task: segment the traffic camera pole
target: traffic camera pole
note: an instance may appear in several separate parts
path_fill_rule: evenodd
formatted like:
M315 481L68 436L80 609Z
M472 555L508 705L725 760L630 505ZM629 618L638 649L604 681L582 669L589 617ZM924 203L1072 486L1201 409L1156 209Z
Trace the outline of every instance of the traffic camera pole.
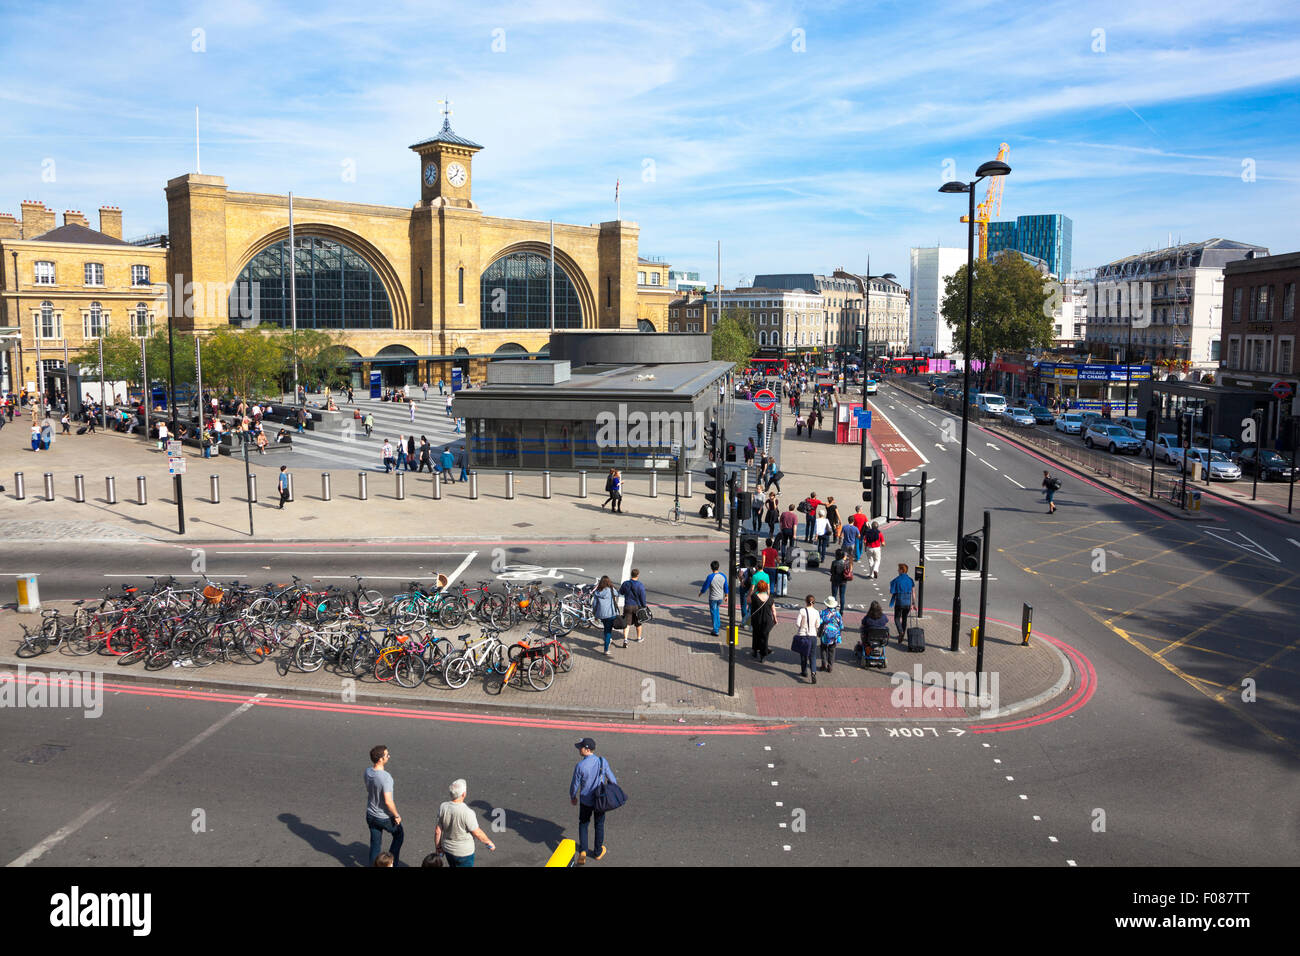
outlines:
M728 653L728 697L735 697L735 657L737 640L736 607L738 584L738 504L734 486L728 484L727 504L729 515L729 545L728 558L730 585L728 589L728 626L727 631Z

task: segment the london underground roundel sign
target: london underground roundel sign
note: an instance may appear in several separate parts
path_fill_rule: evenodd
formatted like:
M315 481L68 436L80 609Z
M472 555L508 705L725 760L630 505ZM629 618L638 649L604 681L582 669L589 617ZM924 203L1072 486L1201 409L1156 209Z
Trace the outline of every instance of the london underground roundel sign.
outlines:
M753 400L757 409L765 412L773 409L776 405L777 401L775 393L769 389L761 389L755 395Z

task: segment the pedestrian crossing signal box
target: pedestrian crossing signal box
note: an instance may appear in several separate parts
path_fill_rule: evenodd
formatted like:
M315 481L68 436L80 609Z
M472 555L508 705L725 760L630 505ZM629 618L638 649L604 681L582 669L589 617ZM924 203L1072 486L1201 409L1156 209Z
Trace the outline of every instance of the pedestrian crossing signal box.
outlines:
M725 447L725 458L726 462L733 463L737 461L736 443L728 442Z
M972 533L964 536L960 543L960 557L961 571L981 571L981 563L982 541L979 533Z
M897 516L901 519L910 519L913 511L913 493L911 489L906 488L898 490L897 497Z

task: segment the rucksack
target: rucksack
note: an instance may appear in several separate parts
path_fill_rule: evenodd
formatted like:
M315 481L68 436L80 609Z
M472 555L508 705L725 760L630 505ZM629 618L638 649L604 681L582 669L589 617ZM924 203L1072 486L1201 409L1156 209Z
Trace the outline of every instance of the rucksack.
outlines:
M1054 477L1050 479L1049 486L1053 491L1059 491L1062 486L1062 481L1058 478Z
M799 502L797 509L798 513L803 514L807 514L809 510L808 503L806 500Z

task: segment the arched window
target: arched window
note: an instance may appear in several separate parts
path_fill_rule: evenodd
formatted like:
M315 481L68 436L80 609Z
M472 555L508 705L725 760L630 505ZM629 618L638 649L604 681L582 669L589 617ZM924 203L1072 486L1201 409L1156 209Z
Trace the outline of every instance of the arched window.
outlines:
M481 329L546 329L550 327L550 260L545 256L528 252L511 253L495 261L482 273L480 294ZM557 329L582 327L581 308L575 288L561 266L557 262L554 277L555 325Z
M149 314L147 305L143 302L138 302L133 314L132 327L132 336L137 337L148 337L150 330Z
M765 347L767 343L767 335L766 331L760 330L758 334L758 343L760 347Z
M92 301L89 308L83 333L83 337L87 339L99 338L106 331L104 327L104 315L101 303L97 301Z
M62 338L61 322L53 307L52 302L46 300L41 303L40 310L40 338Z
M295 236L296 323L300 328L393 328L392 306L381 279L363 257L343 244L318 236ZM230 323L240 325L255 319L262 325L291 327L288 240L269 245L255 256L239 275L230 299Z

